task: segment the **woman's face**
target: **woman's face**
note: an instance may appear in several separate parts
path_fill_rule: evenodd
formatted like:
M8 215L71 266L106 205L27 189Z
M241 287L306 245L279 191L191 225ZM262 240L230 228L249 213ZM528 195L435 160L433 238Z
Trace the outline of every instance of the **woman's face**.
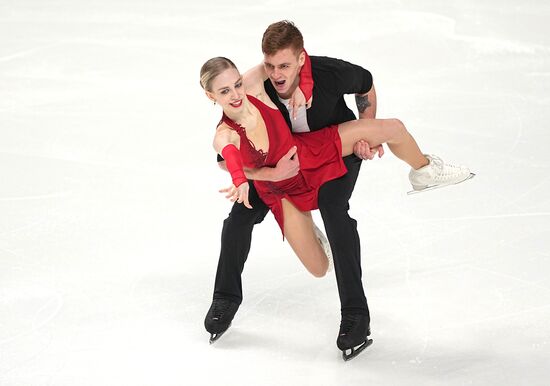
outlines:
M238 112L242 107L245 94L242 77L238 71L234 68L230 68L225 70L213 79L211 86L212 91L206 92L209 98L217 103L227 112Z

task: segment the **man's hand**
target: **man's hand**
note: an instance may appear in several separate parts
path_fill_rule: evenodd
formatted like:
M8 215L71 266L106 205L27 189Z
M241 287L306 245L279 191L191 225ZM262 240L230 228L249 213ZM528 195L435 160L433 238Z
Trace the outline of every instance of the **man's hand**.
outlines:
M239 187L235 187L233 184L227 188L221 189L218 191L221 193L226 193L225 199L226 198L233 202L237 201L239 203L243 203L247 208L252 209L252 207L249 202L248 198L249 188L249 184L250 183L246 182L239 185Z
M246 177L251 180L268 181L276 182L293 177L298 174L300 168L296 146L293 146L278 162L275 167L245 168L244 169ZM219 162L221 168L223 169L222 162Z
M299 158L298 160L297 149L294 145L277 163L275 168L273 168L273 176L272 181L279 181L287 179L293 177L297 175L300 169Z
M365 140L361 140L356 142L354 146L354 154L358 157L364 160L372 160L377 153L379 158L383 157L384 151L383 146L381 145L371 148L369 144Z

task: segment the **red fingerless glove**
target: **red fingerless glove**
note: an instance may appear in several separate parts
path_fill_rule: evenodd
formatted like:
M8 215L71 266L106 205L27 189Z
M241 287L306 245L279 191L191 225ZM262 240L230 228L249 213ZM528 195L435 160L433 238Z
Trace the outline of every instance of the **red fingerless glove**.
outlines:
M312 92L314 84L312 76L311 63L310 57L304 49L305 58L305 62L300 71L300 78L299 87L304 95L305 96L306 104L310 100L312 96Z
M221 155L225 159L227 168L231 175L234 186L237 187L243 183L248 181L244 172L241 154L234 144L230 144L225 146L222 150Z

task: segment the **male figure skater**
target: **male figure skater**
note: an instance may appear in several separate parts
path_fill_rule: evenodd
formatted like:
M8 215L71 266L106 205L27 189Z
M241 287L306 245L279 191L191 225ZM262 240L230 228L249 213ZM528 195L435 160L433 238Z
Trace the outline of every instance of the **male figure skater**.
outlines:
M313 95L309 109L304 106L293 109L290 98L300 83L300 71L305 61L302 35L292 22L282 21L270 25L263 34L262 45L265 71L268 77L264 84L267 93L283 114L289 126L295 132L315 131L328 126L356 119L355 114L345 105L344 94L355 94L359 118L376 118L376 96L370 72L358 66L338 59L310 56L313 84ZM367 143L357 143L355 154L344 158L348 173L342 177L327 183L319 190L319 208L332 251L341 307L341 321L337 341L337 345L346 360L353 358L370 344L370 315L362 284L360 244L356 221L348 215L349 203L361 165L361 158L369 160L378 149L370 150ZM220 337L229 327L242 300L242 289L241 274L250 249L253 226L263 220L268 211L267 207L259 198L252 184L250 184L249 200L252 210L236 202L224 223L222 234L222 243L215 284L213 302L205 318L205 327L211 334L211 343ZM281 159L275 168L266 168L245 170L249 179L280 180L292 177L298 172L300 162L289 154Z

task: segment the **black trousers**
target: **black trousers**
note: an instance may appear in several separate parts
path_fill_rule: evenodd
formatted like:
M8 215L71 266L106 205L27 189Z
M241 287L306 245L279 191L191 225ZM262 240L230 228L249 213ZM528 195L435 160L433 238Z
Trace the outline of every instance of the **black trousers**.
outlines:
M349 202L358 176L362 161L357 156L352 155L343 158L349 172L341 178L327 182L320 188L318 201L319 207L333 254L335 271L341 305L341 313L360 313L369 316L369 311L362 284L360 244L356 221L349 216ZM224 220L221 238L221 248L216 277L213 299L223 298L231 300L239 304L242 302L242 285L241 276L251 245L252 232L254 225L261 222L269 211L268 207L262 202L252 184L250 184L249 199L253 209L247 209L244 205L235 203L228 217Z

